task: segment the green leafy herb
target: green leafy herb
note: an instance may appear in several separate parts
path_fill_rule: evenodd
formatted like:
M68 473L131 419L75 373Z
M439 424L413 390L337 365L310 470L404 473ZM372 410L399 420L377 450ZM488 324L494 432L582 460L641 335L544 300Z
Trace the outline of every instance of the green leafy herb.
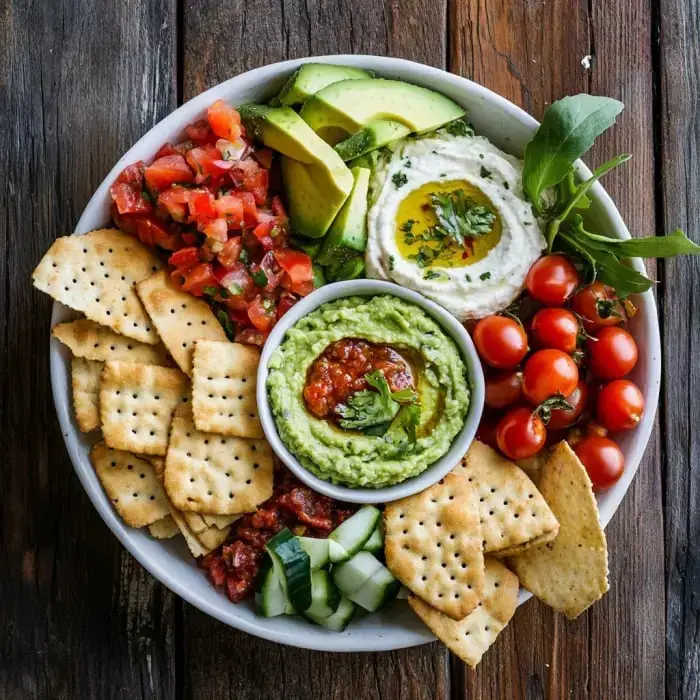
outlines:
M572 172L574 162L590 149L596 137L612 125L624 106L621 102L610 98L580 94L554 102L545 112L542 123L525 152L523 176L523 187L538 214L543 212L542 195L544 191L557 185Z
M419 404L415 403L410 405L403 405L400 409L394 421L393 426L397 428L401 428L405 431L410 443L415 443L417 439L416 429L420 423L421 412L421 408Z
M445 273L433 270L428 270L424 275L424 280L440 279L445 277Z
M491 273L488 271L485 272L479 275L480 280L485 281L491 278Z
M400 171L392 174L392 181L397 189L401 187L406 184L408 180L407 176L404 172Z
M367 383L377 391L365 390L357 392L348 399L346 403L338 405L338 412L341 417L339 424L344 429L362 430L371 435L383 435L389 428L403 404L416 404L418 400L416 393L411 389L405 389L398 392L392 392L382 372L377 370L364 375Z
M395 256L391 255L389 257L389 271L393 271L395 268Z
M470 275L467 273L466 275L465 273L465 278L468 283L471 283L472 280Z
M408 169L412 167L412 164L410 159L406 158L404 162L404 167Z
M416 220L412 219L407 220L401 224L400 229L402 232L409 233L411 232L413 227L416 222L417 224Z
M459 189L452 192L430 193L430 201L438 221L434 228L463 246L466 238L477 238L490 232L496 217L495 213L489 208L478 204L473 200L465 195L463 190Z
M247 248L243 247L240 252L239 255L239 261L244 264L249 264L251 260L250 254Z
M251 270L250 273L252 279L256 286L261 287L265 287L268 282L268 278L264 270L260 269L255 270Z
M480 169L480 176L483 178L490 178L492 174L492 172L483 166L481 166Z
M473 136L474 132L471 126L464 118L460 118L451 122L444 127L446 132L453 136Z
M219 290L225 291L225 289L212 286L206 286L201 289L203 293L208 296L215 297L219 296Z
M235 337L235 330L234 325L232 321L224 309L216 309L215 312L216 317L225 331L227 337L230 341L234 341Z

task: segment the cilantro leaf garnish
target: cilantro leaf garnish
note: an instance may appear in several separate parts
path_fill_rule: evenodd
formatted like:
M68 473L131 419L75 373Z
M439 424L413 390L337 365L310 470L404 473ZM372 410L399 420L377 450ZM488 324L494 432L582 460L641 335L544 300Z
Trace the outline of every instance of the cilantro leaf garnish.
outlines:
M400 171L392 174L392 181L397 189L405 185L408 181L407 175L404 172Z
M434 229L463 246L466 239L477 238L490 232L496 217L495 213L488 207L478 204L472 199L466 196L463 190L459 189L452 192L439 192L430 194L431 205L438 221Z
M255 270L251 269L250 271L250 275L254 282L256 286L260 287L264 287L268 284L268 279L266 274L264 270L260 269Z
M219 321L225 332L227 337L230 341L234 341L235 335L235 328L233 323L231 319L224 309L219 308L215 310L215 315L218 321Z

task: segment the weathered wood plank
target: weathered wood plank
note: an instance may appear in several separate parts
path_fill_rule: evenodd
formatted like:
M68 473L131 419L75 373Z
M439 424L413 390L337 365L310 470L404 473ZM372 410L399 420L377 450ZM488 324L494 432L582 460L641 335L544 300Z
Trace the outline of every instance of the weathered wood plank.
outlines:
M665 495L667 603L666 608L667 698L689 700L700 696L700 640L698 631L700 574L697 540L700 529L700 437L697 418L700 407L700 367L697 360L700 349L700 328L697 322L700 291L700 263L697 258L678 258L662 264L662 339L666 362L662 404L663 443L662 448ZM662 202L660 224L668 231L680 225L694 241L700 242L700 211L698 207L697 184L700 173L700 117L698 110L700 55L700 5L697 1L662 0L658 3L659 39L659 65L661 74L659 127L660 145L659 181Z
M71 232L84 205L106 172L133 141L174 106L174 1L96 3L68 0L45 3L0 1L0 216L0 335L3 349L0 364L0 450L3 465L0 474L0 504L3 526L0 532L0 695L4 698L161 698L174 696L173 596L132 561L100 520L75 477L58 429L51 397L47 355L50 300L30 287L30 273L54 237Z
M429 13L419 0L394 0L384 3L369 0L305 2L297 0L268 0L226 4L186 0L184 12L184 75L185 99L233 75L267 63L300 56L339 53L392 54L444 67L446 28L444 2L431 3ZM328 655L273 645L223 626L186 606L184 620L186 671L185 694L215 697L304 699L309 698L422 698L436 700L449 697L447 654L439 645L386 654ZM233 649L237 659L230 660Z
M612 172L604 182L633 233L646 236L654 232L653 130L652 115L651 6L644 0L621 0L615 3L556 2L474 2L451 2L451 69L474 79L516 102L539 118L547 104L567 94L582 92L609 95L624 101L627 107L617 126L599 142L586 160L595 166L618 152L633 152L634 160L623 170ZM517 697L536 698L612 697L657 698L663 695L664 653L662 508L657 444L653 439L633 485L607 531L611 558L611 590L604 600L575 622L568 622L534 601L527 604L475 673L465 673L465 696L469 698ZM591 70L587 70L581 61L591 56Z

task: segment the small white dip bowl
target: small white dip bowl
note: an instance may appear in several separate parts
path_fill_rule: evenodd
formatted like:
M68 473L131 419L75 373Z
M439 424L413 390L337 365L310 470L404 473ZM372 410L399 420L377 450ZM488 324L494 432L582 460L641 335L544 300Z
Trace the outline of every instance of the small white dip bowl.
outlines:
M274 451L295 476L315 491L341 501L356 503L385 503L418 493L442 478L461 460L474 438L482 414L484 401L484 377L481 364L471 339L464 327L445 309L415 292L388 282L361 279L330 284L320 288L293 306L274 327L263 348L257 378L257 401L259 414L265 435ZM309 313L324 304L337 299L354 296L376 296L381 294L393 296L414 304L429 314L455 342L466 365L470 390L470 404L464 424L447 453L418 475L393 486L378 488L354 488L331 483L316 476L306 469L288 449L278 434L267 391L268 365L271 355L283 341L288 330Z

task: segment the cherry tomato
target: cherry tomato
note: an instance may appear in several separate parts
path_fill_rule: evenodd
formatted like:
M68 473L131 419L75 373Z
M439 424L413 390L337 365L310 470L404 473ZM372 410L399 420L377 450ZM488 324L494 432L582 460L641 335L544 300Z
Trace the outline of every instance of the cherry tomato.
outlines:
M485 444L488 445L494 449L498 449L497 436L497 430L499 422L498 416L488 413L483 415L476 433L476 438Z
M585 437L574 446L574 450L587 471L595 490L600 491L608 489L620 479L624 470L624 455L616 443L606 437Z
M586 330L594 331L601 327L617 325L624 319L624 310L613 288L597 281L580 290L571 298L571 307L573 311L583 318Z
M486 377L485 394L485 402L487 406L497 409L501 409L516 403L521 399L522 391L522 373L509 371L491 373Z
M531 322L531 333L535 345L541 348L554 348L570 354L576 350L579 328L577 317L571 311L561 308L543 308L536 312Z
M594 375L603 379L618 379L623 377L633 369L638 359L638 349L633 337L624 329L616 327L607 327L601 329L593 338L589 339L587 345L589 352L589 368Z
M576 388L579 378L578 367L571 357L560 350L552 349L544 349L536 352L529 358L525 364L523 372L523 393L531 403L537 406L547 399L558 394L564 397L569 396Z
M560 306L569 298L579 284L579 276L574 266L569 259L561 255L547 255L539 259L530 267L526 279L526 286L529 293L533 298L548 306Z
M525 406L520 406L510 410L499 422L496 433L498 448L509 458L515 460L525 459L532 456L541 450L545 443L546 437L546 431L543 421L532 408Z
M644 409L644 398L638 387L628 380L620 379L611 382L603 387L599 394L597 402L597 416L600 422L610 431L628 430L636 427L641 419Z
M587 404L589 392L587 384L580 378L575 388L572 393L566 396L565 400L572 406L572 410L564 409L553 409L550 414L550 418L547 424L548 430L556 430L568 427L576 422L581 415Z
M512 318L494 315L484 318L477 322L473 334L473 339L480 356L485 363L497 369L512 369L516 367L528 352L527 336L521 325Z

